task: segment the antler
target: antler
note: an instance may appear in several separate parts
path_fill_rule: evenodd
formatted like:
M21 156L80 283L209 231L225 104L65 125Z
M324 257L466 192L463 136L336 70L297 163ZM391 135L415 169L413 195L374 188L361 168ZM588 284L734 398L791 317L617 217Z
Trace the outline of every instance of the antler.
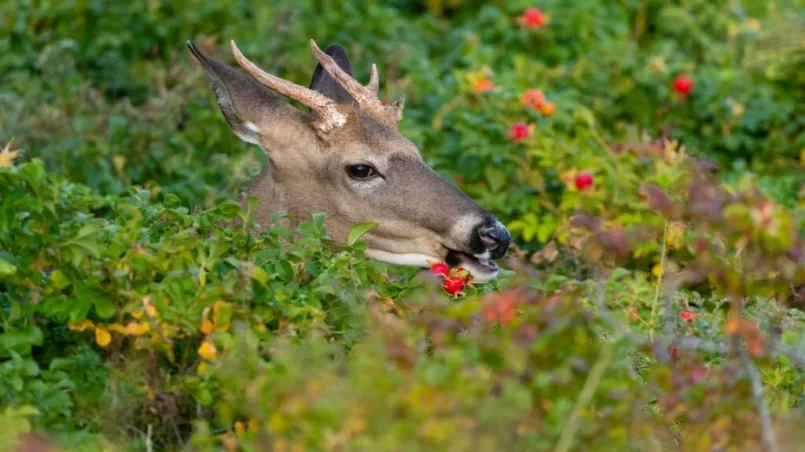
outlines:
M404 97L395 102L390 106L383 105L377 96L379 85L379 80L377 68L375 64L372 65L370 80L366 86L362 86L358 81L348 74L328 55L321 51L313 39L311 39L310 43L312 51L315 57L322 66L358 103L361 108L375 113L386 119L390 119L395 122L402 119L402 113L404 102Z
M346 121L344 114L339 111L335 102L326 96L316 91L277 77L262 70L249 60L242 54L233 40L230 40L231 49L239 65L258 81L280 94L298 101L314 110L319 117L317 127L326 133L334 128L343 126Z

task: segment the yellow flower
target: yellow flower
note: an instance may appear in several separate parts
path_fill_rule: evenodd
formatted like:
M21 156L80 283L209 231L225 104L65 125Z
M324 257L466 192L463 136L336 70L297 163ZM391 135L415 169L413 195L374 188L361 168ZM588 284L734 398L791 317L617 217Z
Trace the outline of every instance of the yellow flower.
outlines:
M212 342L208 341L204 341L201 345L198 350L198 354L204 359L209 360L215 359L217 356L217 350L215 346Z
M95 339L97 344L103 347L108 346L111 341L111 335L107 330L102 327L97 327L95 330Z
M664 272L663 267L659 264L657 264L653 266L652 270L652 274L656 277L658 278L662 276Z

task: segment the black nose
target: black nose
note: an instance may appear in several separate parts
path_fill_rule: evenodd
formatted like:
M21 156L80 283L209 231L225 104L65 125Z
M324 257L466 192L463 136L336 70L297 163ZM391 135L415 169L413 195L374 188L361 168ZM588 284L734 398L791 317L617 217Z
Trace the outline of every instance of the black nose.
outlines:
M488 218L484 221L484 225L477 230L484 247L490 252L491 259L499 259L505 255L509 247L511 240L510 232L495 218Z

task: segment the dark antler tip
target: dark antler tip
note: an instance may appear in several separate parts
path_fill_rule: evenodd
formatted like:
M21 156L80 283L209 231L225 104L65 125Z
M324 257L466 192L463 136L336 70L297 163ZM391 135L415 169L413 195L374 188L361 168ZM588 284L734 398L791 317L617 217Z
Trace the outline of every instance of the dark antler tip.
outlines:
M186 43L187 46L191 52L197 59L201 59L203 57L202 56L201 52L200 52L192 41L193 40L187 40Z

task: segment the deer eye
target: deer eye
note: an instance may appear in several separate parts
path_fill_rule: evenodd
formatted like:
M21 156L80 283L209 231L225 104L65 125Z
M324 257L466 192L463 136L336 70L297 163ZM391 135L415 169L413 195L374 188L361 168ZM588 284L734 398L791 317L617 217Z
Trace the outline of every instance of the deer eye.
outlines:
M350 177L361 180L362 179L367 179L377 175L377 172L371 166L362 164L354 165L347 166L346 170Z

